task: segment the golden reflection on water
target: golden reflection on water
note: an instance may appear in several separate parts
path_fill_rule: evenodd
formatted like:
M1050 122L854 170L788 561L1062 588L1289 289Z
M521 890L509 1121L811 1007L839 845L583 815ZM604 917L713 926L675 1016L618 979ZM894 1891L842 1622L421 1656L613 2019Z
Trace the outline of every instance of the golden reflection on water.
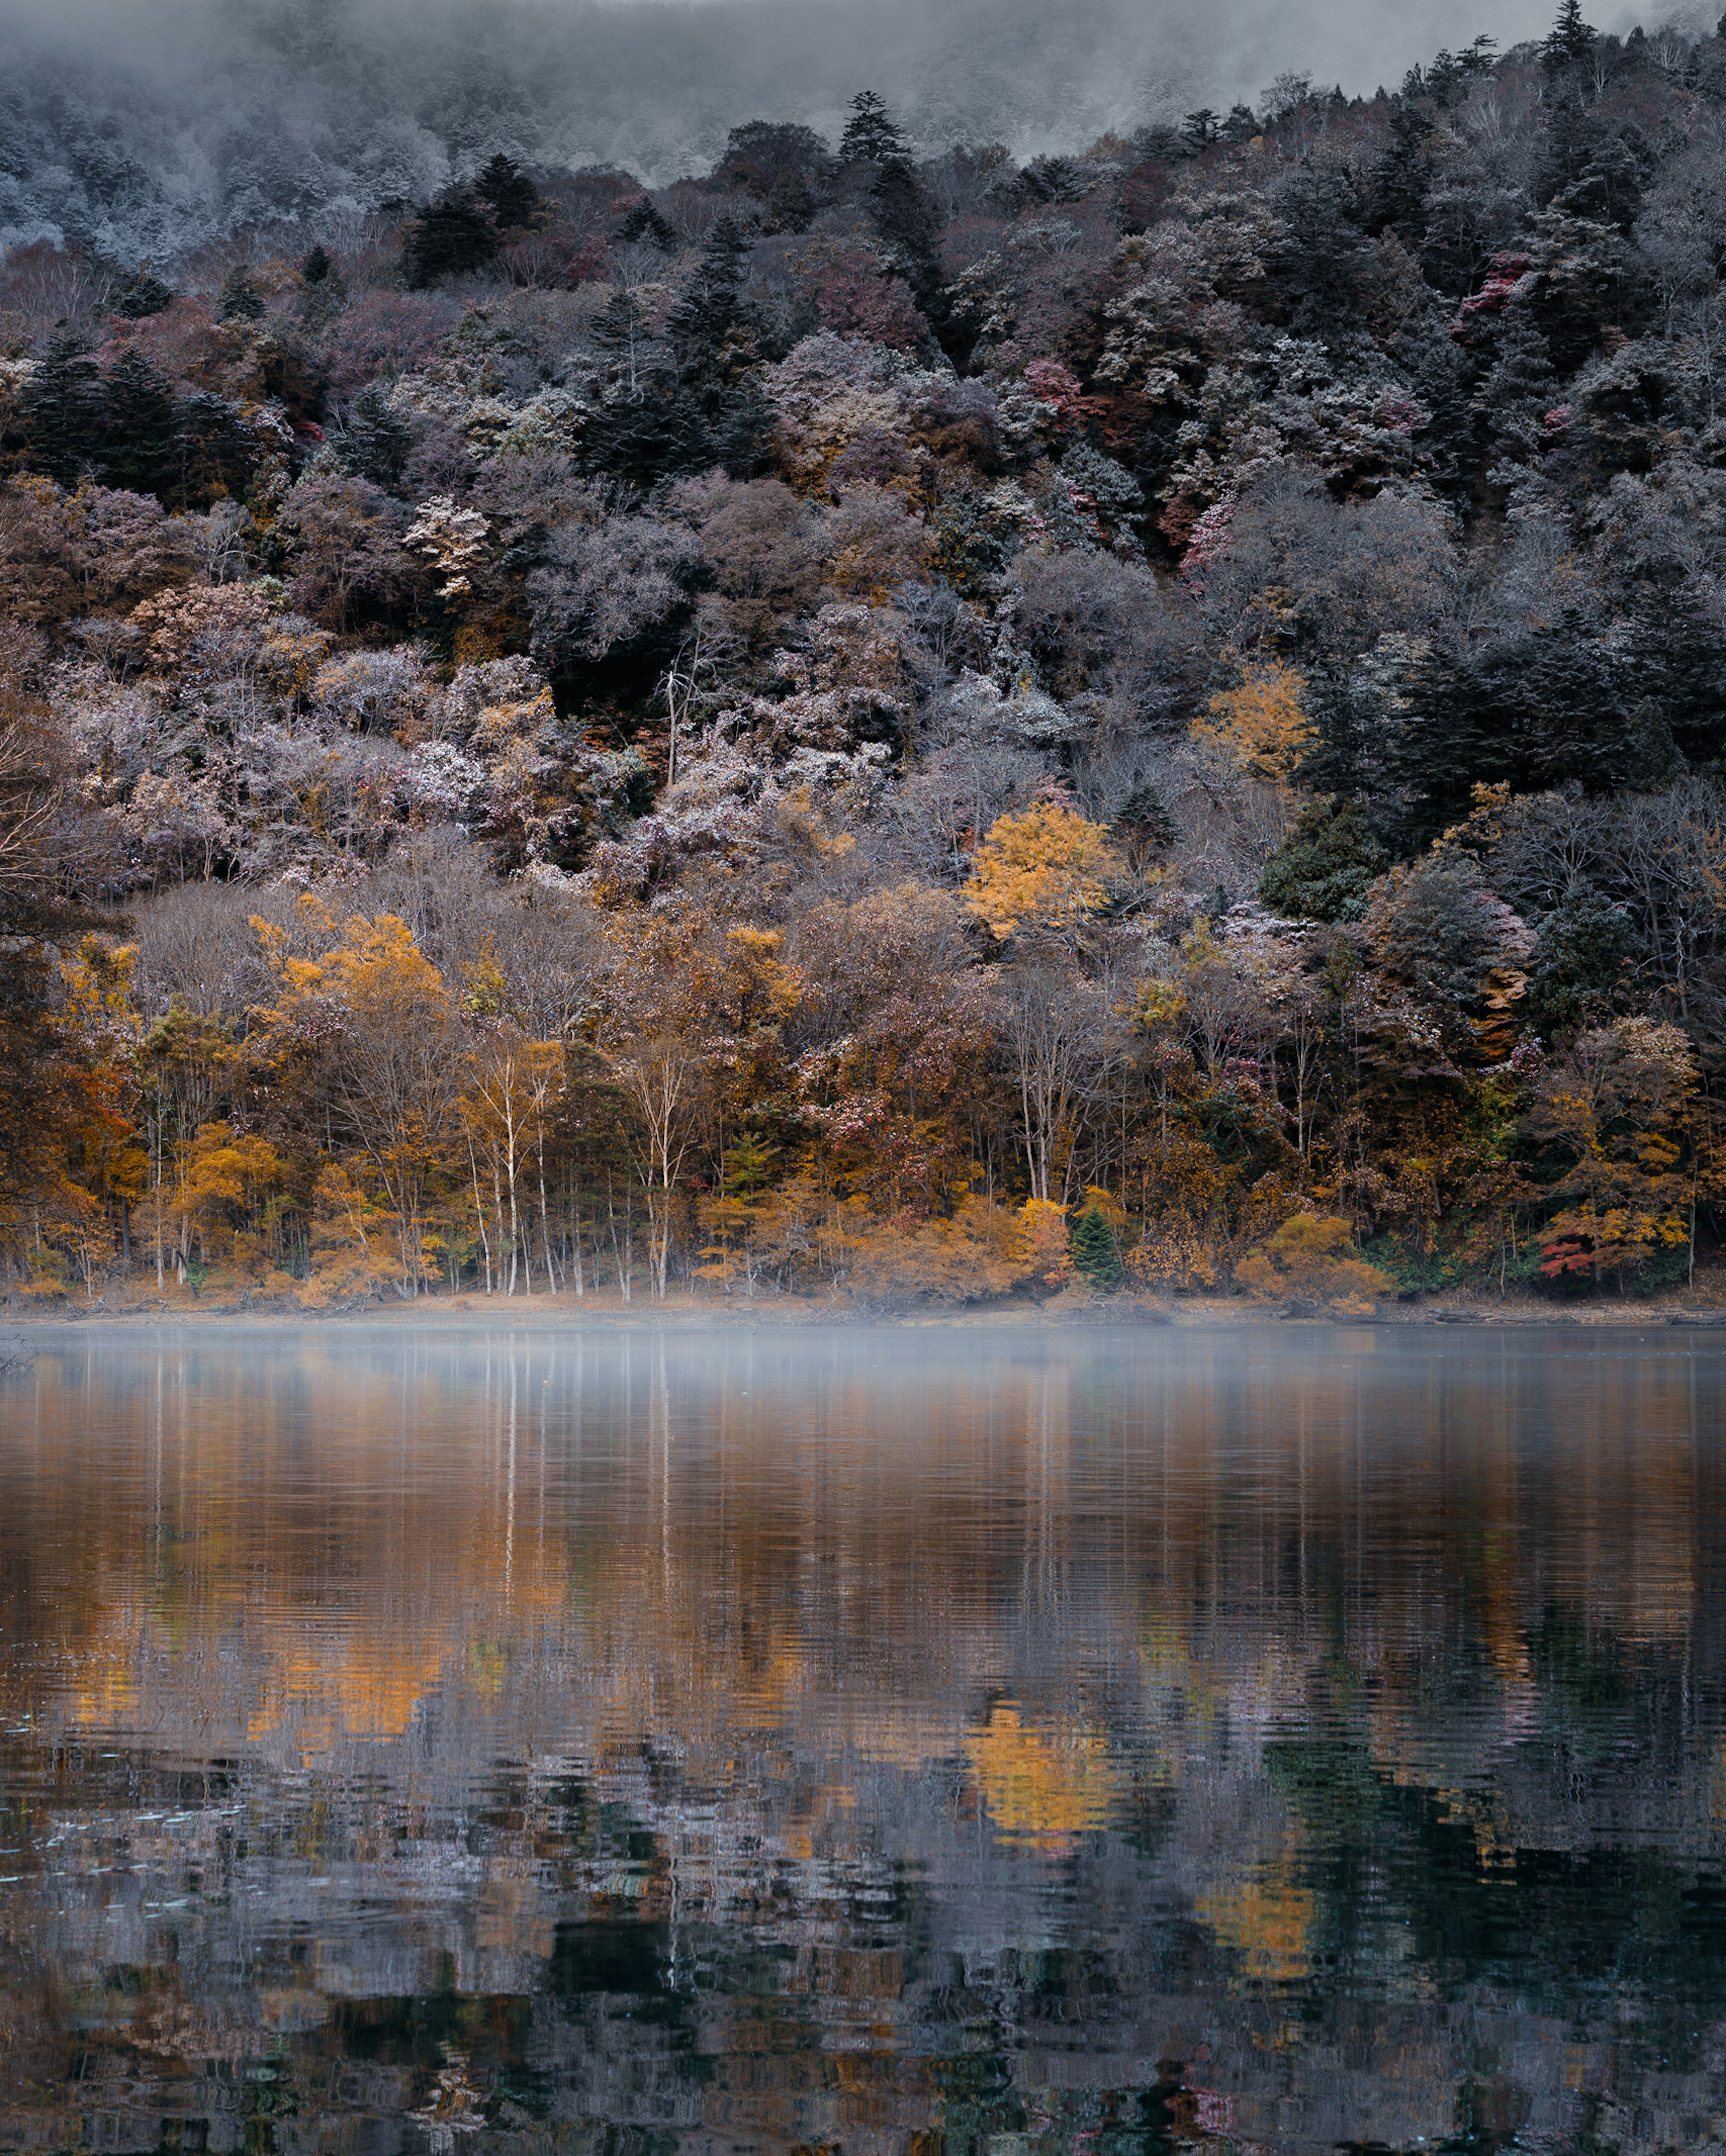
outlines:
M54 1344L6 1402L0 1532L13 1600L8 1707L209 1750L320 1759L348 1739L399 1740L432 1693L460 1691L474 1711L513 1717L547 1703L511 1683L524 1670L554 1671L560 1707L596 1738L627 1747L670 1728L720 1759L738 1732L793 1732L827 1748L912 1764L958 1737L1020 1833L1045 1800L1056 1835L1095 1824L1109 1780L1065 1660L1107 1661L1110 1683L1252 1727L1308 1708L1319 1667L1342 1645L1384 1761L1419 1775L1436 1731L1420 1710L1422 1662L1459 1623L1490 1663L1498 1716L1472 1720L1477 1743L1512 1739L1537 1708L1528 1629L1551 1605L1629 1645L1682 1641L1692 1623L1705 1517L1694 1368L1687 1355L1598 1354L1569 1372L1539 1343L1487 1342L1472 1366L1381 1369L1380 1336L1359 1333L1342 1357L1201 1334L1115 1367L1114 1341L1080 1335L1035 1358L886 1336L868 1348L671 1337L595 1342L348 1340ZM1021 1639L1059 1633L1060 1675L1033 1717L1010 1699Z
M1251 2076L1289 2051L1266 2001L1336 1984L1339 1937L1361 1935L1345 1988L1430 2002L1455 1978L1416 1902L1340 1873L1405 1792L1427 1840L1461 1835L1481 1892L1546 1857L1646 1847L1695 1873L1722 1853L1720 1358L1704 1343L1657 1333L1214 1332L435 1335L55 1333L0 1399L0 1707L22 1825L0 1917L15 1973L55 1924L64 1972L93 1999L116 1955L72 1891L102 1873L49 1855L40 1825L125 1841L127 1876L168 1872L208 1825L159 1829L111 1787L115 1759L219 1771L281 1840L255 1929L288 1906L314 1962L247 1987L251 2026L279 2030L333 1999L454 1986L460 1996L539 1996L594 1939L667 1938L674 1974L689 1925L775 1938L777 1998L819 2001L820 2043L762 2050L759 2017L717 2005L726 2069L697 2107L703 2130L792 2142L958 2130L959 2103L934 2066L890 2073L918 1948L827 1908L848 1866L912 1866L948 1913L926 1920L971 1979L1026 1952L1131 1959L1148 1926L1179 1928L1188 2019L1256 2014L1242 2085L1224 2098L1189 2062L1184 2078L1196 2140L1266 2131ZM1312 2133L1394 2141L1451 2131L1464 2066L1437 2023L1379 2041L1351 2098L1304 2097ZM466 2133L476 2067L444 2046L397 2107L424 2134ZM177 2057L218 2040L189 1997L177 2036L146 1984L114 2041ZM395 1912L387 1981L352 1929L353 1896ZM490 1803L511 1762L507 1820L475 1857L453 1820ZM1191 2030L1170 2016L1134 2070L1143 2085L1191 2052ZM557 1787L597 1791L593 1846L567 1847ZM126 1919L137 1955L175 1936L162 1885ZM1605 2069L1585 2045L1565 2067L1539 2054L1567 2103ZM1303 2039L1282 2082L1322 2088L1327 2070ZM241 1918L202 1907L197 1887L182 1901L218 1945ZM340 1917L312 1907L329 1866L347 1866ZM59 2117L47 2080L8 2119Z

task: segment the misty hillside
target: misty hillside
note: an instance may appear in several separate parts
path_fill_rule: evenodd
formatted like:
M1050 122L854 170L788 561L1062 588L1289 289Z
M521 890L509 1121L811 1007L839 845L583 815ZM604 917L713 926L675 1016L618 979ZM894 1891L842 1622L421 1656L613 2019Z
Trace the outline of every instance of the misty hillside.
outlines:
M1539 0L1464 13L1454 0L1388 11L1366 0L1274 7L1251 0L1203 10L1122 0L1066 0L1057 8L1020 0L718 0L695 6L495 0L488 8L260 0L218 8L183 3L146 8L0 7L8 63L0 86L0 245L44 238L95 246L121 259L176 252L248 222L375 208L422 195L499 151L551 170L618 165L657 185L713 164L732 126L756 117L796 121L835 136L850 95L865 85L887 97L923 151L999 141L1018 156L1081 150L1108 129L1125 133L1209 102L1225 110L1290 69L1366 93L1441 45L1492 28L1503 43L1544 30Z
M223 1294L301 1306L516 1286L973 1300L1215 1292L1352 1306L1454 1286L1558 1296L1692 1291L1718 1257L1726 1169L1726 42L1715 33L1604 34L1569 0L1542 39L1441 49L1371 95L1286 69L1264 94L1022 156L1005 144L1035 100L1012 72L970 140L929 151L881 95L860 88L824 129L758 115L675 180L552 155L534 127L574 125L548 91L438 109L439 38L352 63L340 96L232 64L253 105L176 131L162 90L152 179L109 133L110 204L213 145L208 199L239 225L141 261L101 235L13 244L0 283L0 1275L26 1296ZM67 129L73 102L12 82L26 125ZM643 73L588 88L645 126ZM39 193L55 180L46 148L13 162Z

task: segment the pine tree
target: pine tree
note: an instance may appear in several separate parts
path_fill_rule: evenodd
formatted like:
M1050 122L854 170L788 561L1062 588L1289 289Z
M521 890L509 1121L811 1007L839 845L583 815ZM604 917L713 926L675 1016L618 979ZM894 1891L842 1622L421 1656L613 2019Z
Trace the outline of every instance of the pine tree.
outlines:
M259 441L236 408L215 393L198 390L186 397L179 414L180 498L186 507L207 507L213 500L226 495L237 498L244 494L259 461Z
M315 244L301 262L300 271L301 287L296 310L301 318L313 328L320 327L346 309L349 298L345 281L322 244Z
M1201 108L1186 116L1180 131L1181 140L1190 155L1199 156L1217 141L1221 117L1211 108Z
M376 379L366 384L354 398L337 443L343 462L357 475L387 488L398 485L414 439L412 430L393 408L387 385Z
M1625 993L1648 955L1646 943L1630 916L1587 882L1580 880L1567 891L1560 905L1539 921L1538 944L1528 988L1529 1017L1549 1044L1590 1020L1597 1022L1623 1004Z
M737 352L727 353L740 329L750 326L742 297L742 271L750 253L750 239L728 215L714 225L696 271L669 316L665 329L683 377L691 385L734 372Z
M1545 337L1520 308L1513 306L1506 313L1497 341L1495 362L1481 390L1478 401L1497 439L1507 439L1529 451L1537 444L1540 417L1558 399L1559 387Z
M951 305L947 297L939 250L940 218L932 198L907 160L895 157L881 166L871 190L871 218L886 250L889 269L903 278L917 305L943 345L953 330Z
M499 228L503 230L525 230L532 224L541 206L541 198L532 180L509 158L500 151L489 161L475 182L475 192L491 206Z
M1388 228L1396 229L1415 242L1425 231L1426 201L1435 177L1434 155L1442 146L1430 119L1414 104L1399 97L1392 105L1388 144L1373 169L1368 189L1368 213L1364 221L1365 231L1375 237Z
M172 288L155 275L148 257L141 260L134 274L116 287L109 299L108 312L125 319L141 320L162 313L172 303L175 295Z
M177 475L179 415L171 386L137 350L131 349L123 353L109 372L105 388L101 469L106 484L140 494L167 496L174 488Z
M1093 1204L1080 1215L1070 1231L1070 1250L1075 1269L1091 1288L1100 1293L1110 1293L1121 1286L1122 1270L1116 1235L1103 1212Z
M497 237L491 218L470 191L453 187L419 212L404 234L402 268L404 280L410 289L423 290L445 276L469 274L484 267L496 254Z
M630 209L617 234L622 244L645 244L669 254L676 249L676 233L649 197L645 197Z
M1277 259L1278 280L1288 298L1292 327L1298 333L1330 338L1350 335L1359 326L1369 262L1348 182L1338 173L1307 167L1293 172L1278 192L1277 206L1287 234Z
M218 310L221 321L260 319L266 313L265 304L253 283L246 266L236 263L226 276L218 297Z
M1580 0L1561 0L1554 26L1542 46L1543 58L1549 68L1564 67L1588 59L1597 40L1597 33L1582 19Z
M883 100L874 92L865 90L854 98L850 117L841 139L839 155L842 163L882 165L891 160L907 160L910 150Z
M69 485L94 463L105 398L100 373L76 332L68 331L55 339L31 378L21 403L29 435L28 462L32 467Z
M1136 865L1142 865L1174 843L1178 835L1177 827L1158 787L1151 781L1140 779L1133 785L1111 826L1112 835L1118 839Z
M1259 887L1259 898L1266 907L1287 919L1330 921L1358 921L1365 916L1370 886L1387 865L1386 855L1355 806L1344 797L1314 801L1303 810L1264 869Z

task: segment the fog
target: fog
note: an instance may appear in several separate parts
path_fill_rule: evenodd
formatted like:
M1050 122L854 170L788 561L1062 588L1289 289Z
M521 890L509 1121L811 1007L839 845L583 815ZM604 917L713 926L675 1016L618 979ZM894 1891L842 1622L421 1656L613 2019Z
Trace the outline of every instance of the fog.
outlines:
M1542 0L1487 8L1478 0L1227 0L1202 9L1158 0L708 0L706 5L583 5L557 0L404 5L401 0L187 0L138 7L107 0L0 6L9 67L0 92L0 242L74 239L121 256L172 253L241 223L274 217L316 218L422 194L497 148L548 169L620 165L656 185L711 165L732 126L750 116L802 121L835 136L850 96L866 85L885 95L926 152L960 141L1004 141L1019 157L1083 146L1101 133L1177 116L1199 103L1253 102L1280 71L1301 70L1355 94L1397 81L1410 64L1489 30L1503 46L1543 33L1552 9ZM1628 28L1632 14L1595 10L1603 26Z

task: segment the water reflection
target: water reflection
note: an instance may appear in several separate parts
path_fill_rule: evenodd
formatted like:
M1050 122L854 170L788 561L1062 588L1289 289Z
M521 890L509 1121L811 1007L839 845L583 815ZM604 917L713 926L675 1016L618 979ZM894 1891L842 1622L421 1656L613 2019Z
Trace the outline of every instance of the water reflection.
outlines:
M1717 2134L1726 2041L1721 1353L1672 1333L1322 1332L444 1335L378 1332L50 1334L0 1396L0 2148L269 2149L940 2150L1686 2147Z

